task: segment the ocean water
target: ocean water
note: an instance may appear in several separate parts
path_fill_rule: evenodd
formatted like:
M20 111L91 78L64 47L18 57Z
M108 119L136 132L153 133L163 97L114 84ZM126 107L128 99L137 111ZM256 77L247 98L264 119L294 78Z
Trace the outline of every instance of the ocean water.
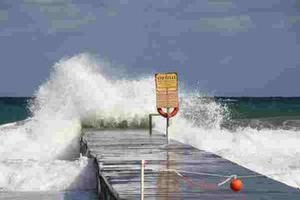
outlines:
M32 99L33 98L27 97L0 97L0 125L2 124L14 122L23 120L29 117L30 115L30 113L27 106L28 104Z
M251 127L257 129L267 128L274 129L291 129L298 130L300 127L300 97L217 97L209 97L201 96L198 101L203 102L204 99L209 102L213 101L223 106L227 109L227 118L222 122L221 126L224 128L230 129L242 127ZM31 97L0 97L0 125L14 122L24 120L30 117L30 112L27 106L35 99ZM144 123L139 124L141 128L147 128L147 118ZM107 127L111 126L113 124L107 124ZM87 123L86 126L90 126ZM122 125L117 126L121 127Z
M0 98L0 154L0 197L9 194L27 194L34 199L40 199L35 194L52 195L57 195L57 199L89 199L96 198L96 183L93 163L87 158L79 155L79 140L82 127L117 128L147 128L148 113L155 113L155 87L153 75L138 77L134 79L121 78L116 80L103 71L112 66L100 60L96 61L87 54L81 54L76 56L62 59L53 66L49 79L39 86L33 98ZM214 153L252 170L296 188L300 188L300 162L298 158L300 154L300 134L298 133L300 125L300 98L256 98L210 97L201 95L201 90L190 92L180 89L180 113L171 120L170 133L171 138L191 145L197 148ZM164 120L158 118L155 122L155 129L163 132L165 127Z
M233 97L230 98L226 97L216 97L216 102L220 103L228 108L230 117L227 122L223 122L222 126L228 128L251 127L259 130L264 128L271 129L295 130L299 130L300 124L300 97L241 97L243 98Z

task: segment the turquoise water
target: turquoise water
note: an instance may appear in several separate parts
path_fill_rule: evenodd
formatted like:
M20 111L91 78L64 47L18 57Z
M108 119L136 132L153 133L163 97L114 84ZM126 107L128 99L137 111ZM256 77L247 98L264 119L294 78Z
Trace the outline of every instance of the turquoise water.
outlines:
M236 119L255 118L281 117L300 117L300 97L229 97L231 98L225 97L216 97L217 101L228 106L232 118Z
M300 97L215 97L215 100L228 108L230 119L232 119L231 123L238 124L244 126L246 121L250 123L249 121L257 120L261 121L266 122L266 121L273 122L279 126L280 125L288 120L289 123L292 120L300 120ZM17 121L26 119L30 114L29 110L27 107L27 105L32 98L26 97L0 97L0 124L3 124ZM299 126L296 123L295 126Z
M221 124L223 128L234 130L241 127L249 127L257 129L262 129L266 128L269 129L300 130L300 97L214 97L213 99L227 108L230 117ZM2 97L0 100L0 124L3 124L23 120L30 116L30 113L27 105L32 98L26 97L21 97L17 98L11 97Z
M27 107L28 102L32 99L31 98L25 97L0 97L0 124L4 124L6 123L18 121L26 119L29 115L29 111Z
M222 124L224 128L235 129L241 127L249 127L257 129L262 129L266 128L269 129L300 130L300 97L216 97L215 100L228 108L229 115L229 119Z

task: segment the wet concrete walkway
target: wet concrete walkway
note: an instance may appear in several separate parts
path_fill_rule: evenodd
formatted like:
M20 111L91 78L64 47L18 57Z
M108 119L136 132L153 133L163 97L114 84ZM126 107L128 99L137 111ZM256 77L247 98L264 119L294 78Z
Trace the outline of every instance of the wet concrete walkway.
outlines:
M252 178L243 179L244 184L244 188L241 192L237 193L230 191L228 183L220 187L216 185L227 178L182 173L183 177L178 176L175 172L163 172L166 168L199 173L214 173L226 175L236 174L241 175L257 175L256 173L210 153L198 150L190 146L172 140L168 146L167 144L164 135L154 132L151 137L146 130L103 130L83 129L84 135L82 139L81 151L85 154L96 158L96 163L99 175L98 188L101 199L140 199L140 162L142 159L147 160L145 171L145 199L175 200L180 199L225 200L271 200L300 199L300 191L263 176Z

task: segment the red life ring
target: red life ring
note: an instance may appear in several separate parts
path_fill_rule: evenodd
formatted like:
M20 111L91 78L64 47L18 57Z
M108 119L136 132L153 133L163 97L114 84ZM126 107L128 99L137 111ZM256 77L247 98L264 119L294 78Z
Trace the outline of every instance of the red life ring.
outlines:
M157 108L158 113L162 116L166 118L170 118L174 116L178 113L179 109L179 107L175 107L171 113L170 112L168 117L168 114L163 111L162 108Z

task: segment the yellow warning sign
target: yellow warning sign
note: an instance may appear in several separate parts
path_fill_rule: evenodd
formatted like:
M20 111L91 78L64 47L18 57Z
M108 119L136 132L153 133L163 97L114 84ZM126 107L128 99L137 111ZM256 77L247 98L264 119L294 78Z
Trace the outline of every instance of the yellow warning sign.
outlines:
M178 107L178 77L177 73L157 73L159 74L155 74L156 86L156 92L157 108L171 108Z

